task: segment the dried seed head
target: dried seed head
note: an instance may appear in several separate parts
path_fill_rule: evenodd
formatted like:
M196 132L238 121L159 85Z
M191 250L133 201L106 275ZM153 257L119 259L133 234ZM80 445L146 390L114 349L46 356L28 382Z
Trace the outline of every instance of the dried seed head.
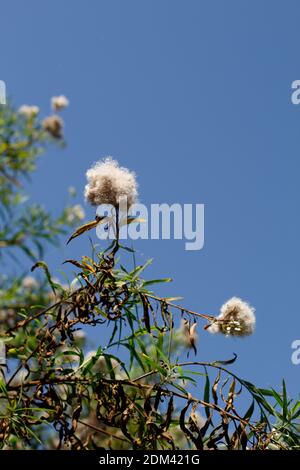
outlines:
M103 160L98 162L86 172L88 183L85 188L85 199L92 205L97 206L103 204L108 204L116 207L124 200L126 200L128 209L136 200L137 196L137 186L136 177L134 173L123 167L120 167L117 161L113 160L112 157L108 157Z
M254 330L256 321L255 314L255 309L246 302L236 297L232 297L221 307L220 314L211 325L207 328L210 333L222 333L226 335L239 336L247 336L252 334Z
M62 133L63 128L64 126L64 122L61 117L56 115L53 115L48 117L43 120L42 125L45 131L46 131L53 137L57 139L61 138L63 134Z

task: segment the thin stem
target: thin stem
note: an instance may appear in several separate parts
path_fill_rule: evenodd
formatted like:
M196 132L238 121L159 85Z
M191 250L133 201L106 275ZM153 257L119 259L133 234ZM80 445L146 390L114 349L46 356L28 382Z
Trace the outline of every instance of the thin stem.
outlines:
M17 322L15 326L7 330L6 335L7 335L12 332L21 327L23 328L25 326L32 321L36 320L37 319L41 316L47 313L52 309L56 307L62 303L64 301L62 300L52 305L32 316L31 316L24 320Z
M165 303L171 307L181 310L183 312L189 313L189 314L203 318L211 322L215 320L215 317L210 315L202 314L199 313L180 306L171 302L170 302L166 299L153 295L154 294L145 293L144 295L150 298L160 302L164 302Z
M130 444L130 441L124 438L118 436L114 434L104 430L95 426L80 420L77 422L88 427L96 431L104 434L115 439L125 442L129 444Z

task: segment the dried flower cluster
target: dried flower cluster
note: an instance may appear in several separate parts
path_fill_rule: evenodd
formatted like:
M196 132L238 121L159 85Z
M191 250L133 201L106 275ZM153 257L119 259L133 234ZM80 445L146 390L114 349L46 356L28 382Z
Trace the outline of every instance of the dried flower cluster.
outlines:
M86 172L88 183L85 188L85 199L92 205L97 206L103 204L108 204L116 207L125 200L128 208L136 201L137 195L137 184L135 174L127 169L119 166L118 162L112 159L112 157L108 157L103 160L98 162Z
M68 208L67 209L67 215L66 219L69 224L72 224L78 221L84 220L85 214L84 210L80 204L77 204L73 206Z
M30 276L27 276L23 278L22 283L22 287L25 289L32 290L38 288L39 285L37 281L34 277Z
M39 107L34 105L23 105L19 108L18 112L22 115L29 119L35 116L39 113Z
M63 136L63 131L64 123L63 119L59 116L54 114L45 118L42 122L42 126L44 130L50 134L53 138L57 139L61 139ZM54 111L57 112L65 108L69 105L69 100L63 95L58 96L51 97L51 106Z
M62 133L64 125L64 122L61 117L56 115L51 115L53 116L49 116L43 120L42 125L45 131L49 132L50 135L55 138L58 139L62 137L63 133Z
M237 297L232 297L222 306L220 315L207 328L210 333L222 333L226 335L239 336L246 336L252 334L254 330L256 321L255 314L255 309L246 302Z
M66 108L69 104L69 100L63 95L59 95L61 96L55 96L51 98L51 105L53 110L56 111L61 111L59 110Z

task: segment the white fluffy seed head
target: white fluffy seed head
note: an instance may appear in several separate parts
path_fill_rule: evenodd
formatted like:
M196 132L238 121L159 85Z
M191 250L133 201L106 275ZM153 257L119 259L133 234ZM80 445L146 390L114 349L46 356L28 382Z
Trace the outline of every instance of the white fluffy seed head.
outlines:
M29 119L35 116L39 113L39 107L34 105L23 105L19 108L18 112L22 115Z
M84 344L86 340L86 332L80 329L73 332L73 336L74 342L77 346L82 347Z
M119 166L118 162L111 157L108 157L103 160L98 162L91 168L86 173L88 183L85 187L85 198L91 205L98 206L102 204L108 204L116 207L125 200L128 208L136 201L138 192L137 191L137 185L135 173L130 171L126 168Z
M66 219L67 223L71 224L76 223L79 221L83 220L85 216L85 213L81 205L79 204L77 204L68 208L67 207L66 215Z
M223 304L220 310L220 314L211 325L207 328L210 333L222 333L226 335L237 336L246 336L251 335L254 331L256 321L255 314L255 309L246 302L237 297L233 297Z
M51 98L51 104L52 108L54 111L58 111L65 108L69 105L69 100L63 95L59 95L61 96L55 96Z
M22 281L22 287L29 290L32 290L38 287L38 283L36 279L34 277L30 276L25 276Z

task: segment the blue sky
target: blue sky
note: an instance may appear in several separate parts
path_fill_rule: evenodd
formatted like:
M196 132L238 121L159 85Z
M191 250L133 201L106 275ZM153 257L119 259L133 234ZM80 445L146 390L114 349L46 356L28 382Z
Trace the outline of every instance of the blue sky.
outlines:
M291 341L300 339L299 320L299 234L300 108L291 104L291 82L300 78L299 44L300 40L299 18L300 6L298 1L279 2L254 0L188 0L126 0L53 1L49 2L12 0L1 4L0 44L1 48L0 79L5 80L8 92L16 104L38 104L45 115L49 110L50 96L64 93L72 104L64 113L68 145L65 151L51 149L41 160L30 190L32 201L40 201L56 213L65 201L68 186L78 188L78 202L83 203L82 193L85 182L85 170L98 158L109 154L137 173L140 186L140 200L145 203L205 203L205 247L199 252L185 251L183 241L140 241L136 245L140 262L152 256L154 260L149 277L174 277L174 282L160 290L165 295L183 295L186 306L196 311L217 314L221 304L235 294L251 302L257 310L257 331L252 337L242 340L211 336L201 330L198 352L199 360L225 359L235 352L240 356L233 370L261 386L278 386L285 376L290 395L297 396L300 368L291 363ZM87 254L89 247L86 237L60 249L49 249L47 257L53 271L58 273L65 258ZM94 217L92 210L86 207L89 219Z

